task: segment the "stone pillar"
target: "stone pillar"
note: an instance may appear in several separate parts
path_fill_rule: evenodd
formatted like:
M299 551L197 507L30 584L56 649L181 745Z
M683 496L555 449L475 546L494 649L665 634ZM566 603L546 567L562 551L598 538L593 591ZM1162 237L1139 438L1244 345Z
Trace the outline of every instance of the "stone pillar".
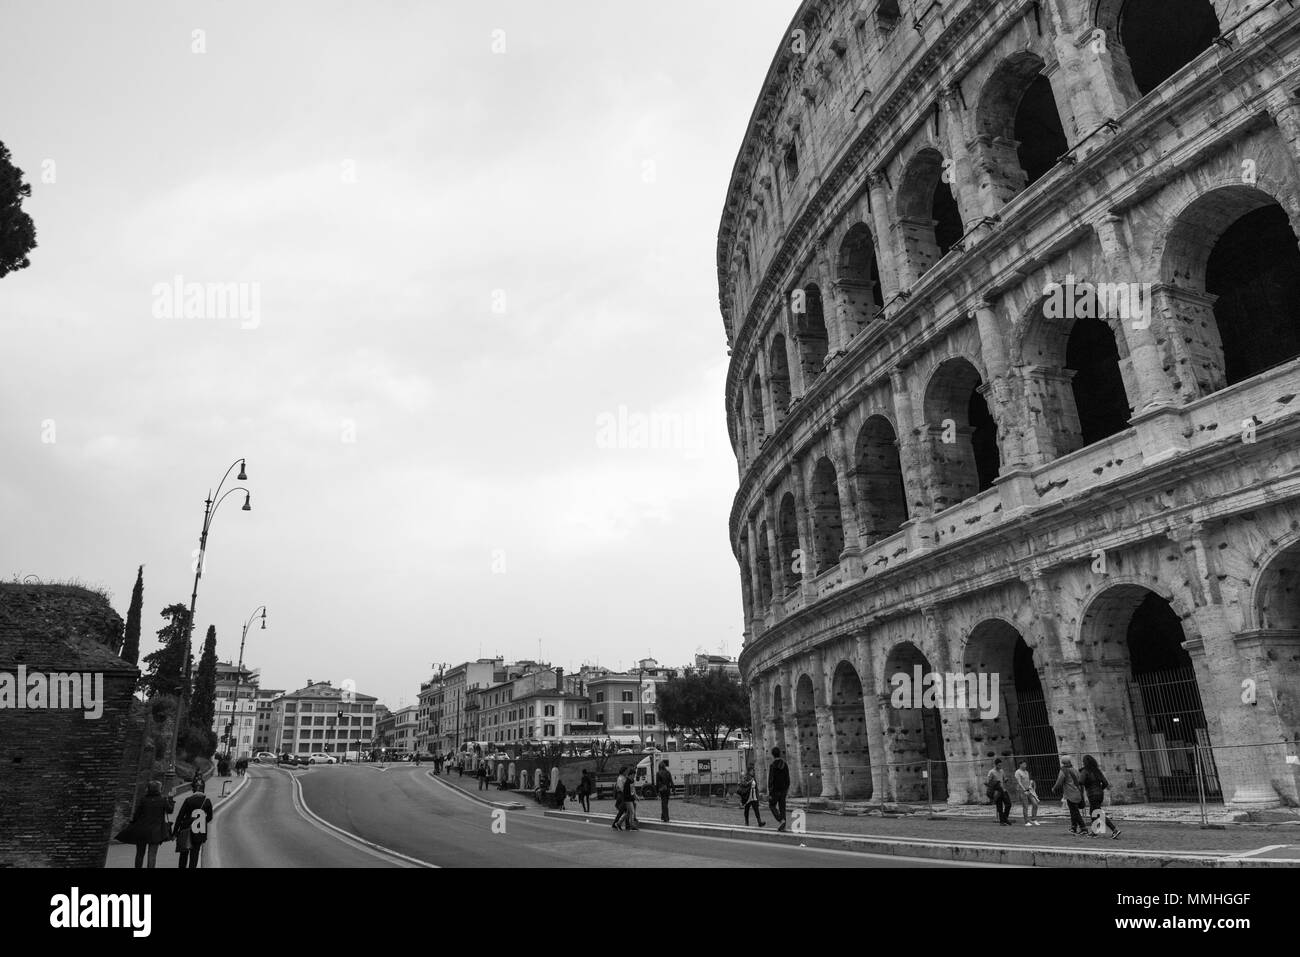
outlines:
M1175 393L1180 402L1186 403L1220 390L1227 386L1222 343L1213 309L1217 297L1211 294L1159 282L1153 289L1153 322L1157 318L1165 334Z
M798 725L795 707L795 669L791 660L787 659L778 667L782 685L783 739L779 745L782 749L783 755L789 767L791 778L791 796L806 796L806 787L807 779L803 772L802 763L802 754L798 738Z
M946 121L945 128L945 138L951 163L949 180L962 215L963 231L969 230L977 222L995 213L989 193L980 190L967 142L971 137L971 131L966 129L966 114L962 112L959 91L956 86L948 86L941 90L941 101ZM979 239L990 227L973 230L966 241L968 247Z
M892 191L887 188L885 174L879 170L868 175L870 203L873 226L873 236L883 300L887 305L903 289L899 265L903 256L901 238L895 231L895 219L891 214Z
M822 299L823 316L828 334L828 368L835 357L845 352L849 336L845 314L846 306L840 300L833 275L828 248L824 240L818 239L815 244L815 266Z
M837 418L830 427L829 442L830 457L836 470L845 548L841 554L841 566L848 560L855 575L860 570L855 561L861 556L861 512L857 497L857 491L851 479L852 458L843 420Z
M998 427L998 439L1001 461L1000 476L1025 469L1028 465L1023 440L1027 415L1019 380L1010 367L1004 334L990 300L982 298L970 313L970 317L975 319L979 331L981 355L988 377L983 390Z
M886 769L888 750L881 718L880 691L872 660L870 644L866 632L859 632L853 636L854 652L853 663L862 682L866 732L868 736L872 786L872 801L878 803L885 802L888 787Z
M789 468L795 501L796 516L799 530L802 594L805 603L815 600L815 587L813 583L815 576L815 559L813 553L814 532L812 511L804 481L802 465L797 457L792 459Z
M766 627L766 617L771 610L762 603L761 579L758 560L758 548L757 529L754 521L751 517L746 520L745 529L748 547L752 611L755 627L751 629L755 635L761 635Z
M784 605L785 588L784 573L784 562L791 560L781 555L776 530L777 509L771 492L764 495L766 519L765 525L768 550L771 560L769 564L772 581L772 594L771 611L774 623L784 617L785 610Z
M1300 172L1300 103L1280 89L1270 97L1267 108L1277 126L1296 167Z
M1279 744L1269 748L1260 748L1262 765L1275 791L1290 807L1300 804L1300 713L1300 629L1259 629L1239 633L1234 637L1243 681L1238 698L1243 708L1253 710L1256 741L1291 742L1290 746ZM1253 689L1246 683L1246 678L1254 681Z
M775 404L772 400L770 371L768 365L768 353L764 343L760 343L755 360L754 369L759 378L763 405L762 409L765 435L771 435L777 427Z
M916 420L912 400L910 377L904 366L898 365L890 369L890 375L901 466L908 500L909 522L930 517L932 507L930 492L921 479L923 449L918 437L924 430L924 425Z
M776 730L772 710L771 672L767 671L758 676L751 684L751 713L753 717L756 741L754 760L755 774L761 788L765 786L771 749L775 746Z
M1116 37L1096 28L1090 18L1074 0L1048 0L1046 5L1051 24L1054 51L1058 65L1052 77L1058 103L1068 100L1069 112L1062 110L1062 117L1072 146L1098 128L1105 120L1119 117L1141 97L1133 80L1126 52ZM1086 155L1105 144L1109 137L1100 133L1077 151L1076 156ZM1071 113L1074 117L1075 135L1070 136L1068 118ZM1058 77L1062 90L1056 92Z
M983 799L980 785L980 770L972 740L970 710L945 707L939 711L940 727L947 771L948 805L976 803ZM946 611L941 606L933 605L922 609L925 622L931 667L939 674L963 672L964 668L954 658Z
M834 737L834 720L828 701L830 697L824 661L824 650L819 648L812 651L811 658L814 701L818 741L818 748L821 764L821 797L827 799L839 799L839 770Z

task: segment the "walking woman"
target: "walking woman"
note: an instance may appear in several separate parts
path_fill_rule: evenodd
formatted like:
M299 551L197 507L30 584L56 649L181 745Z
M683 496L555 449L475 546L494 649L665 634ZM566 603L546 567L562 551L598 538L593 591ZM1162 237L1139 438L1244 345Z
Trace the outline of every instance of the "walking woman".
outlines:
M1080 779L1088 801L1090 818L1099 815L1111 833L1111 839L1118 839L1121 833L1108 814L1101 810L1105 801L1105 792L1109 787L1109 783L1097 762L1091 755L1085 755L1082 760L1082 768ZM1090 828L1089 833L1093 833Z
M1083 798L1079 775L1074 769L1070 758L1063 756L1060 760L1061 769L1053 789L1053 793L1061 793L1069 809L1071 824L1071 833L1081 835L1087 834L1087 828L1081 813L1081 805Z
M615 782L614 795L616 814L612 827L616 830L623 830L623 823L628 817L628 807L624 796L625 792L627 768L622 767Z
M584 769L581 774L581 778L577 787L577 795L580 805L585 812L590 812L590 796L594 789L594 780L589 769Z
M753 767L747 769L745 776L738 789L743 806L745 822L748 827L750 811L752 807L758 827L764 827L765 823L761 817L758 788Z
M170 824L167 819L170 802L163 796L160 782L150 781L146 793L127 826L115 838L122 843L133 843L135 847L134 867L138 869L143 868L147 852L147 868L155 869L159 846L170 839Z

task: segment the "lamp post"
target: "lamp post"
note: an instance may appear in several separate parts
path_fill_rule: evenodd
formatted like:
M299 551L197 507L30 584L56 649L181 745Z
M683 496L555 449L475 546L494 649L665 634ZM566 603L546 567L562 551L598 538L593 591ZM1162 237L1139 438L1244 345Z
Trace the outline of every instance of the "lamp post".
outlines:
M231 733L227 740L227 753L228 759L234 756L234 748L238 735L237 729L239 701L238 695L242 677L242 664L247 633L253 621L259 617L258 613L260 610L261 629L266 630L266 606L262 605L252 613L243 625L232 707Z
M195 575L186 632L185 654L183 659L185 679L178 701L167 753L167 766L165 771L164 792L169 792L175 784L177 746L182 703L189 697L190 658L198 589L204 565L207 540L212 521L221 502L230 495L241 491L246 495L242 511L251 511L250 496L247 489L241 486L234 487L221 494L222 487L237 465L240 469L235 481L247 481L246 459L238 459L227 469L215 492L210 492L205 502L205 509L200 538L199 554L195 569Z

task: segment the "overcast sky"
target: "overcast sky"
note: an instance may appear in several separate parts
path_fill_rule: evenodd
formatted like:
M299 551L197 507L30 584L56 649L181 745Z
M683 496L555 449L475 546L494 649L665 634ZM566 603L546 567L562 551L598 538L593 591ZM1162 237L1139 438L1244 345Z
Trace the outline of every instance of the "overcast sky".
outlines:
M245 657L271 688L348 679L392 706L412 703L432 664L492 655L621 666L647 654L676 665L699 651L739 653L742 623L738 572L727 543L727 516L737 480L723 412L726 342L716 302L715 239L728 176L766 69L797 4L794 0L717 0L644 4L593 2L4 2L0 52L0 137L28 178L39 241L31 266L0 281L0 573L102 586L125 617L137 565L144 564L146 652L166 604L188 601L205 495L235 458L247 457L253 512L232 496L215 515L198 605L199 631L215 623L222 658L237 658L241 624L260 603L269 606L268 630L251 634ZM168 314L163 287L181 283L241 283L247 311L233 316ZM638 416L677 427L636 449Z

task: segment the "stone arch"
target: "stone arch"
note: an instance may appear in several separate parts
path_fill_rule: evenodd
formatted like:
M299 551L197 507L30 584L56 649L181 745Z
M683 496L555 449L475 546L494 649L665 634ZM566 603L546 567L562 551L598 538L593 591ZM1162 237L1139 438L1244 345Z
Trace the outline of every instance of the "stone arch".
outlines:
M965 231L955 197L949 185L943 181L944 157L935 147L925 147L914 155L905 168L899 183L897 205L898 223L903 239L903 246L912 281L918 279L958 244Z
M862 514L860 518L864 545L869 545L898 531L908 519L907 494L900 461L898 439L892 423L883 415L875 414L868 417L859 431L855 444L853 477Z
M791 385L786 340L783 334L777 333L773 338L768 355L769 386L775 426L779 427L788 413L791 399Z
M930 487L936 513L992 487L1000 468L997 427L982 393L982 379L974 364L961 356L944 360L936 367L927 385L924 403L926 429L930 450Z
M759 523L757 528L756 567L759 585L758 601L759 601L758 615L763 616L770 610L773 597L773 576L772 561L767 533L768 529L766 521Z
M1300 535L1290 535L1262 558L1259 565L1260 571L1251 587L1248 612L1256 628L1265 629L1300 630Z
M1122 334L1116 334L1115 323L1124 321L1118 310L1104 318L1087 314L1076 318L1076 309L1062 307L1079 302L1076 290L1100 287L1061 285L1053 293L1038 300L1025 324L1026 332L1020 344L1019 358L1030 416L1030 426L1043 459L1048 461L1127 430L1133 408L1120 367Z
M843 799L869 800L872 795L871 757L867 730L863 687L857 671L848 661L840 661L832 674L831 703L834 748L839 776L839 793Z
M929 660L915 644L905 640L893 646L886 656L884 669L885 731L888 767L886 773L890 791L897 801L908 802L947 801L947 768L939 712L933 707L925 707L921 687L917 686L918 675L922 678L932 670Z
M1033 650L1017 627L1005 619L994 617L980 622L968 635L963 648L964 674L998 675L998 708L995 715L980 710L971 721L972 748L985 759L999 756L1026 761L1032 778L1042 784L1054 780L1059 766L1057 736L1052 726L1050 708ZM991 691L991 676L986 687Z
M798 180L800 167L797 146L795 142L791 141L784 152L782 162L782 167L786 180L788 189L793 189Z
M847 309L850 336L863 329L876 317L883 304L877 256L871 230L864 224L858 221L847 231L840 244L837 268L837 285Z
M1104 32L1119 74L1117 78L1123 88L1132 89L1138 97L1147 95L1210 47L1220 31L1220 23L1213 3L1209 0L1180 0L1176 4L1165 0L1097 0L1093 21Z
M799 570L807 559L803 554L800 542L800 528L794 494L787 492L781 499L778 509L777 530L778 555L776 557L781 569L781 578L786 596L798 590L802 581L802 576Z
M1130 578L1114 582L1090 598L1079 621L1080 650L1090 663L1092 709L1107 718L1107 727L1101 731L1113 761L1129 774L1137 801L1196 801L1202 788L1208 798L1218 799L1222 793L1210 749L1211 740L1196 672L1185 648L1187 609L1182 603ZM1205 774L1199 787L1196 777L1198 747Z
M804 796L820 796L822 792L822 770L816 711L816 701L813 682L810 676L804 672L797 678L794 696L794 712L799 753L800 781L795 785Z
M815 283L808 283L799 292L802 296L796 295L796 302L802 305L795 310L795 335L798 346L801 369L804 383L811 384L824 370L825 362L829 349L829 336L825 320L823 299L820 287Z
M813 473L810 489L813 516L815 574L820 574L838 565L845 545L845 540L836 469L828 457L817 460Z
M1257 187L1236 184L1217 186L1199 194L1176 215L1160 250L1160 278L1169 285L1163 291L1167 309L1177 320L1184 320L1190 334L1186 357L1190 375L1201 369L1196 389L1204 394L1239 382L1300 356L1300 249L1293 218L1277 197Z
M762 383L759 375L756 370L750 379L749 411L750 421L754 436L756 445L761 443L766 434Z
M1029 51L1021 51L1003 60L995 69L980 94L976 123L984 164L989 170L996 198L1003 204L1051 171L1069 146L1050 81L1043 71L1046 65L1041 57Z

